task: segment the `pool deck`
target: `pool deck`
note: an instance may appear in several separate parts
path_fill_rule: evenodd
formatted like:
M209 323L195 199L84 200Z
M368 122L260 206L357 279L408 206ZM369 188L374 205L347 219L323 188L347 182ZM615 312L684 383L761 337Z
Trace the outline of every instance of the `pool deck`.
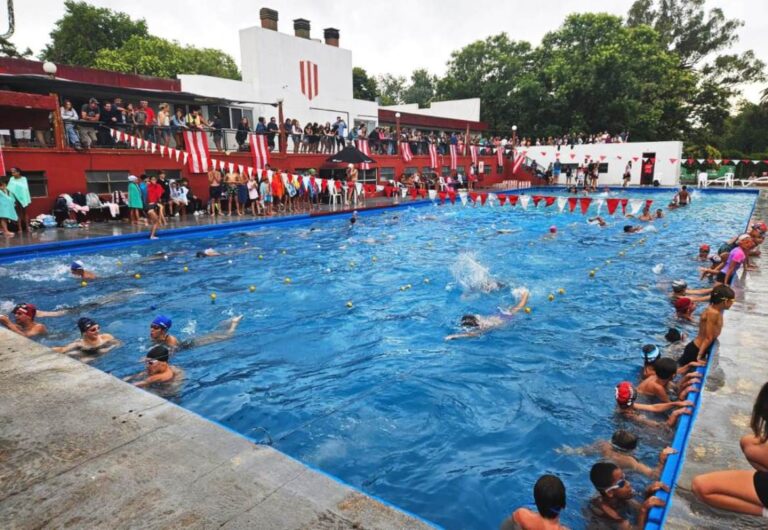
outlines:
M695 499L690 489L692 478L699 474L722 469L751 469L740 450L739 438L749 432L749 422L753 404L759 390L768 379L768 328L765 320L768 315L768 262L764 257L768 249L763 245L763 256L755 260L761 270L749 272L742 288L737 289L737 303L727 312L724 330L720 338L719 364L722 371L710 370L697 419L689 440L687 454L673 499L665 529L707 529L766 528L766 520L754 517L740 516L723 511L712 509ZM761 191L754 213L756 218L768 219L768 191Z
M258 445L216 424L76 360L67 357L2 328L0 332L0 529L72 528L142 528L397 529L431 529L427 523L361 493L266 446Z

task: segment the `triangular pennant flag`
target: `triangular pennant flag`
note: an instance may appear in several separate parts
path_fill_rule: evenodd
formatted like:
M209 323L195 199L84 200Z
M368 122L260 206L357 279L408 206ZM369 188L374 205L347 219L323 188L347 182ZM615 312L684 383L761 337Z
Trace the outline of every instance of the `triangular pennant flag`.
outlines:
M358 195L358 196L362 194L362 187L363 189L362 183L356 182L355 185L355 190Z
M730 163L730 159L722 159L722 163L725 165L729 164Z
M599 198L595 201L597 205L597 215L600 215L600 211L602 207L605 202L605 200L601 198Z
M517 195L508 195L507 198L510 205L510 206L514 207L517 203L519 199L519 196Z
M176 149L174 150L175 160L178 162L180 160L181 154L182 153L180 150ZM185 164L186 162L186 157L185 159Z
M546 197L544 197L545 203L546 206L548 207L555 203L556 197L548 196Z
M748 159L742 159L742 163L745 164L749 163L751 161Z
M505 195L498 195L498 199L500 206L503 206L506 200L507 200L507 196Z
M688 158L687 161L688 165L694 165L692 164L696 161L692 158Z
M633 199L629 201L630 209L630 214L634 216L635 215L640 211L644 202L642 199Z
M555 154L556 158L559 158L561 153L558 150Z
M385 188L385 186L381 185L376 185L375 188L376 192L380 192L384 190Z
M704 164L705 160L706 159L697 159L698 164Z
M568 199L564 197L557 197L557 207L559 212L562 213L567 203Z
M470 200L474 203L475 201L476 203L479 195L478 194L474 192L470 192L469 195Z
M437 196L437 191L435 190L428 190L428 195L430 200L434 201Z
M157 150L158 144L157 144L153 142L152 141L151 146L150 144L152 154L155 154L156 150Z
M438 196L442 205L445 201L447 196L446 192L440 192L439 191Z
M570 157L572 160L576 158L576 154L575 153L571 153L570 156Z
M118 131L116 136L117 142L122 142L125 138L125 134L123 133L124 132Z
M254 168L250 166L248 166L247 169L247 173L249 177L249 178L253 176L254 170Z
M532 197L534 204L534 206L538 206L539 202L543 199L543 196L539 195L535 195Z
M571 213L574 212L577 202L577 197L570 197L567 199L569 206L569 210Z
M541 151L540 153L542 157L546 157L547 153L546 151Z
M410 188L409 191L411 198L414 199L418 196L417 195L418 192L416 188Z
M165 156L166 148L166 146L162 145L160 145L159 148L159 152L161 156ZM215 165L214 168L215 170Z
M669 159L671 164L675 164L678 160L677 158L671 158Z
M468 196L467 192L463 191L460 191L458 192L462 205L466 205L468 201Z
M608 198L606 200L608 212L612 216L615 212L619 203L619 199L617 198Z
M142 149L144 146L145 139L138 138L137 143L137 147L138 149Z
M302 178L303 185L305 189L309 189L310 185L310 177L305 175Z
M188 160L189 154L186 152L184 152L183 155L183 161L184 165L186 165Z
M622 213L626 215L626 207L628 203L629 200L625 198L626 199L620 199L620 203L622 208Z
M601 161L603 161L607 158L606 155L600 155L599 157Z
M456 198L456 192L452 191L448 192L448 197L452 204L455 204Z
M234 168L235 166L233 162L228 162L227 164L228 168L228 172L230 173L234 173Z
M521 197L520 195L519 201L523 209L527 209L528 205L530 201L531 197L526 195L522 195Z
M636 157L632 157L632 159L635 163L636 162L639 160L639 157L635 156Z
M586 214L590 205L592 201L592 198L587 197L583 197L579 199L582 214Z
M136 145L136 137L129 135L129 144L131 147L135 147Z
M243 174L245 169L243 164L238 164L238 172L241 174Z
M485 205L486 202L488 198L488 194L487 193L483 193L481 194L480 195L480 199L481 205Z
M720 165L722 163L722 159L714 159L715 164Z

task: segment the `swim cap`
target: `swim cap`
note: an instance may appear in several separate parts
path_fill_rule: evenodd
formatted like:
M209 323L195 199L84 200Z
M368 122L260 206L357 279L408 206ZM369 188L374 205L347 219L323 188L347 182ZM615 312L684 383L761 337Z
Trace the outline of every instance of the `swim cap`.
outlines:
M615 386L615 398L619 407L626 408L632 406L637 396L636 390L630 382L624 381Z
M135 182L139 179L134 175L129 175L128 178L128 180L132 182Z
M206 255L205 252L201 251L197 251L195 256L198 258L202 258L207 256Z
M15 314L20 312L28 316L32 319L34 319L37 311L36 306L32 304L26 303L16 305L12 310L11 313L15 315Z
M672 282L672 288L674 292L684 292L687 287L687 283L683 280L676 280Z
M712 263L714 264L718 264L722 262L722 258L718 255L714 255L709 258Z
M738 236L737 241L737 243L749 239L751 239L751 237L749 234L745 233Z
M702 244L699 248L700 251L704 251L709 252L710 248L711 247L707 244Z
M679 313L683 313L687 312L690 307L692 303L691 299L687 297L681 297L675 301L674 305L675 309Z
M83 333L93 326L97 325L97 322L87 317L83 317L77 320L77 326L82 334Z
M671 343L677 342L678 341L682 338L681 334L679 330L675 328L669 328L669 329L665 335L666 340Z
M159 315L152 321L152 325L158 326L166 330L170 329L172 325L172 321L168 316Z
M768 232L768 225L763 221L759 221L759 222L755 224L757 225L759 230L764 233L767 232Z
M82 262L80 261L73 261L70 266L71 271L73 271L84 270L84 266Z
M168 362L169 358L169 349L164 345L156 345L150 349L145 358L164 362Z
M557 227L553 225L549 227L550 234L551 233L557 233Z
M735 299L735 294L732 288L728 286L723 284L719 284L713 288L710 297L710 303L715 304L720 303L729 299Z
M652 344L647 344L642 347L643 358L646 364L653 362L660 357L660 352L657 346Z
M468 327L479 327L479 321L476 315L467 314L463 316L461 320L461 325Z

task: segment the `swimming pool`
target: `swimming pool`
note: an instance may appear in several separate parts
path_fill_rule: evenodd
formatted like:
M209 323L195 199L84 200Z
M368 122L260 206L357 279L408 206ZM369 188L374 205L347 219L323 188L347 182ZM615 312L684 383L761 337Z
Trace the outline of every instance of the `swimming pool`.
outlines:
M181 338L213 330L219 321L240 313L246 316L233 340L180 352L174 362L185 371L184 383L169 398L185 407L220 422L427 519L450 528L493 528L517 506L532 502L531 487L540 473L555 472L567 483L569 503L563 522L573 528L584 528L582 509L592 493L587 472L596 459L558 452L562 445L579 446L610 435L616 425L612 416L614 383L636 377L641 344L660 339L672 316L659 284L680 276L695 284L697 262L693 258L700 243L718 244L744 227L755 195L710 193L698 195L693 206L654 223L655 232L625 236L618 215L606 229L586 224L584 215L558 214L556 209L425 207L368 214L350 231L345 218L311 220L295 226L276 225L76 255L110 281L97 281L82 289L68 274L69 254L3 265L0 270L3 310L12 302L33 301L45 309L127 289L144 290L122 303L103 305L87 313L127 344L93 364L120 377L141 369L138 359L148 346L148 323L156 313L172 316L174 333ZM523 285L531 289L531 315L519 314L510 326L475 340L444 342L444 336L458 331L458 321L463 313L491 314L515 301L513 291ZM55 335L44 342L59 345L75 338L74 317L45 320ZM662 441L642 439L640 456L653 463ZM230 255L195 260L194 252L210 246ZM624 194L666 204L669 192ZM506 285L492 292L475 291L491 277ZM560 230L554 239L544 238L552 223ZM168 259L149 259L158 249L168 253ZM636 488L644 482L632 475ZM599 268L593 279L587 271Z

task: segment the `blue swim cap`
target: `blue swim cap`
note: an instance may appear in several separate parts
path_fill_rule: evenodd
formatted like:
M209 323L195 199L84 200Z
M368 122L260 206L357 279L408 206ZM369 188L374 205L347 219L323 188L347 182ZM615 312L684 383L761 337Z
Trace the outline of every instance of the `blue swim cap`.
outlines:
M152 321L152 325L158 326L162 328L167 330L171 328L172 324L172 320L168 317L163 315L159 315Z
M645 364L649 364L652 363L660 357L660 352L657 346L652 344L647 344L642 347L642 352L644 359Z
M80 261L73 261L70 266L71 270L74 271L79 270L83 270L84 266L82 262Z

